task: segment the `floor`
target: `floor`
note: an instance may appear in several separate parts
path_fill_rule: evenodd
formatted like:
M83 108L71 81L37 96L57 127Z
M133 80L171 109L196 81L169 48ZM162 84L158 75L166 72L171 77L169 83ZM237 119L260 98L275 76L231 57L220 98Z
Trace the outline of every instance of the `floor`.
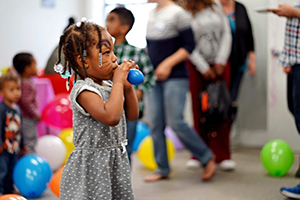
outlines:
M295 155L295 159L294 164L287 175L283 177L272 177L267 174L260 162L260 149L242 148L236 148L233 152L233 158L237 163L237 167L235 171L231 172L223 172L218 170L214 178L208 182L201 181L201 169L190 170L184 166L190 155L185 149L175 153L175 157L171 163L172 168L171 179L153 183L144 183L143 178L151 172L143 167L143 166L135 155L133 157L133 170L132 177L136 200L220 200L218 199L227 200L287 200L279 192L279 188L282 186L293 186L299 183L299 180L293 177L298 167L298 162L299 154ZM35 200L58 200L49 189L44 192L42 197Z

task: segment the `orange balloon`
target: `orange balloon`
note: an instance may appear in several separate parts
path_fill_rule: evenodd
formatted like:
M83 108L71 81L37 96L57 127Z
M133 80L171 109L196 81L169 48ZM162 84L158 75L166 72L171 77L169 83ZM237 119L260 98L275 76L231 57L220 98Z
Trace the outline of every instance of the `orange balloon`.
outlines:
M19 195L11 194L7 194L7 195L2 196L1 195L0 200L27 200L27 199Z
M49 185L48 183L48 187L50 187L51 191L58 197L59 197L59 193L60 185L61 177L64 167L61 167L60 169L55 172L51 179Z

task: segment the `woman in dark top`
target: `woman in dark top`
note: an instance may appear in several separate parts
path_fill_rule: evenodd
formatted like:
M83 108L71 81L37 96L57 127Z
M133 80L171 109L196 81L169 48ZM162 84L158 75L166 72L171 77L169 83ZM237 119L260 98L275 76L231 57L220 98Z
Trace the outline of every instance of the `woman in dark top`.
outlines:
M232 43L232 49L229 61L230 61L231 80L230 89L231 94L234 101L236 101L237 97L238 91L242 77L244 73L247 69L247 67L253 77L256 73L256 65L254 49L254 43L251 24L245 7L240 3L233 0L220 0L224 11L228 18L231 27L232 37L233 38Z
M245 7L240 3L233 0L220 0L223 8L224 13L226 14L230 24L232 36L232 48L229 60L230 68L230 92L234 103L237 99L238 93L240 85L244 72L248 69L251 75L255 77L256 71L256 63L254 49L254 43L252 29L250 21ZM232 160L228 160L228 162L223 162L221 168L227 170L231 170L235 168L235 162ZM231 122L232 124L234 119L233 118Z

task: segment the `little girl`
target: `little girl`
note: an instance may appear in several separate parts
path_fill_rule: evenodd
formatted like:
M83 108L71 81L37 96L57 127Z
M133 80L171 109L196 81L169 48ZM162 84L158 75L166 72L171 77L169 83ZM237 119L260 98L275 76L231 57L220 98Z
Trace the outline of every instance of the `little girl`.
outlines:
M117 64L117 59L113 52L113 43L111 37L106 30L98 25L84 20L69 27L60 38L58 53L59 60L54 67L55 71L61 73L62 78L67 78L67 89L69 84L70 73L71 69L75 74L75 77L81 77L74 86L70 95L73 112L73 129L75 149L70 156L64 168L61 180L60 195L61 200L97 199L116 200L130 200L134 199L133 191L131 183L131 177L129 164L125 146L127 142L126 139L126 125L125 118L132 121L137 119L139 114L138 103L133 87L127 80L128 72L135 65L133 61L124 61L119 67ZM62 50L66 61L64 67L60 63ZM113 85L109 80L113 78Z

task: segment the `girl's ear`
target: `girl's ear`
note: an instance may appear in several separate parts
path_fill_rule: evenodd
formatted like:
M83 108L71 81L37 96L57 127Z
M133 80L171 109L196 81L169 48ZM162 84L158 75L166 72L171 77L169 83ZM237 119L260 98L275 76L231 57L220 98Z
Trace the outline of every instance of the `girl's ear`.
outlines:
M78 55L76 59L77 63L80 67L84 67L82 65L82 60L80 55Z
M82 64L82 60L80 55L78 55L76 60L78 65L81 67L83 67ZM85 61L84 65L85 63L85 68L88 68L88 65L86 61Z

